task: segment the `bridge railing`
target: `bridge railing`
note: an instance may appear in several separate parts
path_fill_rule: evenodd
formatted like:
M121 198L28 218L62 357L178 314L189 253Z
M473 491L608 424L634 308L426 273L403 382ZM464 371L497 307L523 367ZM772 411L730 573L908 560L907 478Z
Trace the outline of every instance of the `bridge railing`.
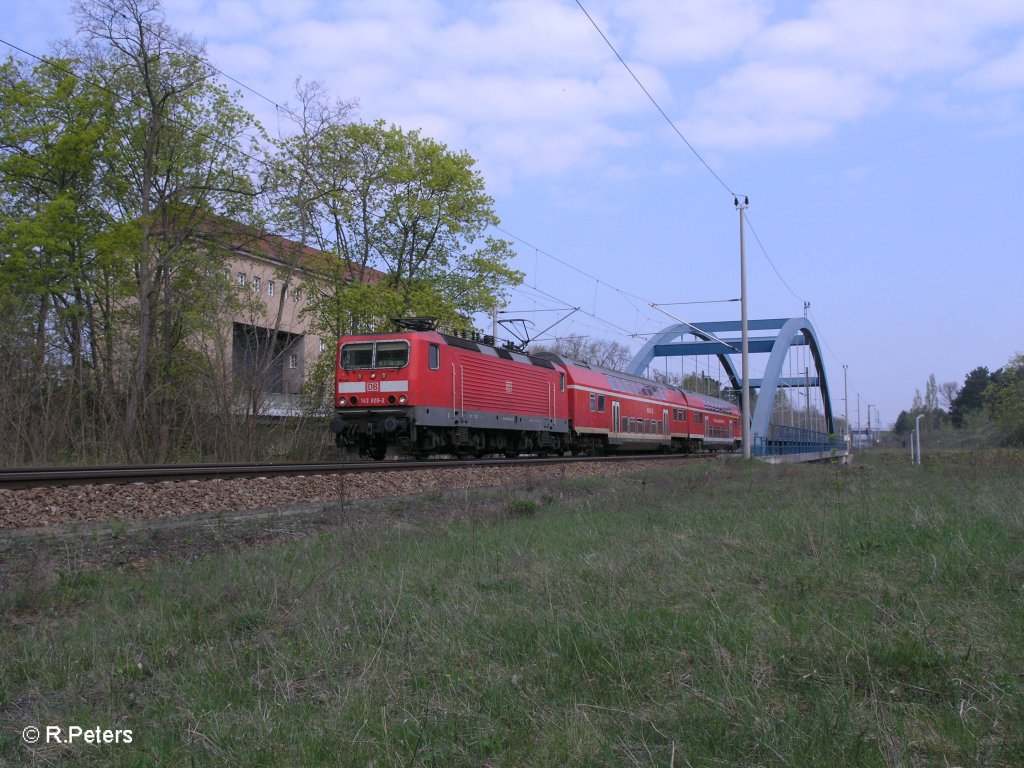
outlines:
M757 456L768 456L830 452L844 453L846 448L842 437L823 432L782 425L770 424L768 435L755 435L751 446L753 454Z

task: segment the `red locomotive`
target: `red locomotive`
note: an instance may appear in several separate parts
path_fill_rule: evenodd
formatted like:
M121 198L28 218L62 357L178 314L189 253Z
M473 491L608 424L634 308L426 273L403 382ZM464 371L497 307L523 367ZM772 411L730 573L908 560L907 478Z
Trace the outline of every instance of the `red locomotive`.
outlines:
M531 355L493 345L493 339L475 334L453 335L437 332L428 321L408 319L400 332L344 337L339 341L335 397L336 415L331 424L338 447L382 460L389 450L422 458L432 454L467 456L537 454L598 454L615 451L678 451L736 447L740 439L739 411L734 404L639 377L566 359L551 353Z

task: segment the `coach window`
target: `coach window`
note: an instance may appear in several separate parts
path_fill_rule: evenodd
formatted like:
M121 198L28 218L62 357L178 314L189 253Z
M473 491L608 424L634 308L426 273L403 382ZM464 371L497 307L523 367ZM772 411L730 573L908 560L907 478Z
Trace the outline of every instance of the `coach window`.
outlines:
M636 417L629 417L629 432L636 432Z
M409 344L405 341L382 341L376 343L376 355L375 366L378 368L401 368L408 364L409 354Z
M628 432L628 424L629 420L628 417L623 416L621 420L621 432Z
M428 350L428 365L431 370L439 370L439 346L435 344L430 344Z
M595 393L590 393L589 399L590 411L593 412L596 410L596 405L597 397Z
M597 402L597 411L601 413L605 412L605 395L598 395Z

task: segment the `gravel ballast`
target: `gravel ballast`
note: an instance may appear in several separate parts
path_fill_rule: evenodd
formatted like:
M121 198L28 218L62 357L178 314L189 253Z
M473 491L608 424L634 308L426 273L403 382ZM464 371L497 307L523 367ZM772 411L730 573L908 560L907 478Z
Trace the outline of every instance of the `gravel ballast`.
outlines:
M576 462L530 466L451 467L442 469L359 472L331 475L276 477L175 482L89 485L9 490L0 489L0 532L21 529L62 527L117 521L130 522L288 507L296 504L329 503L347 500L390 498L416 494L529 483L581 476L635 473L655 465L665 467L664 462L624 461L620 462Z

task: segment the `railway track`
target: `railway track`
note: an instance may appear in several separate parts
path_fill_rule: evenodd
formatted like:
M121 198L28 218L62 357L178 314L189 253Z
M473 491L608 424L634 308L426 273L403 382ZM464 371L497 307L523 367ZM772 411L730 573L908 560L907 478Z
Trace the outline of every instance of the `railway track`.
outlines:
M119 465L76 467L36 467L0 470L0 488L9 490L81 485L144 483L268 477L307 476L411 470L440 470L452 468L535 466L554 464L644 461L666 461L707 457L711 454L667 454L659 455L477 459L455 459L406 461L402 460L339 462L260 462L153 465Z

